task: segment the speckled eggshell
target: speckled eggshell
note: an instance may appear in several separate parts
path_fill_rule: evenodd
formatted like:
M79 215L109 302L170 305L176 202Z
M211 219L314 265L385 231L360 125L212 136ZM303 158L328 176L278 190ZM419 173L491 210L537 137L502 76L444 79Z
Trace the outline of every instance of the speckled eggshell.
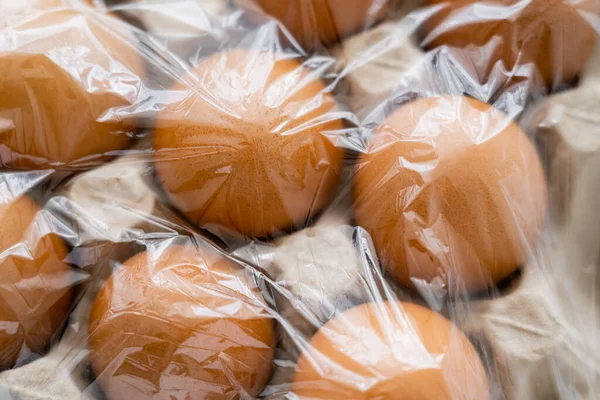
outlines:
M120 150L128 146L135 124L134 119L124 114L117 115L116 110L134 104L140 87L144 68L131 36L112 27L116 18L90 9L85 11L64 8L52 9L46 12L34 12L29 16L12 20L9 28L0 31L0 152L0 164L19 169L57 168L95 164L109 156L111 151Z
M356 221L371 234L381 263L399 283L412 286L443 282L451 292L479 291L509 276L524 262L542 227L547 206L547 192L544 174L535 148L521 129L502 112L480 101L465 96L444 96L418 99L404 105L392 114L368 139L366 152L360 156L354 191Z
M549 87L554 87L563 83L568 83L576 77L592 54L596 44L598 35L593 26L598 17L600 5L596 0L566 1L562 0L533 0L529 1L507 0L496 0L492 2L482 2L474 0L427 0L426 5L440 7L438 11L422 25L424 38L423 44L429 49L444 45L462 48L469 48L474 64L487 67L484 75L479 77L481 81L486 81L489 72L496 62L502 61L506 70L514 72L515 66L526 66L532 62Z
M186 246L175 245L138 254L116 269L100 290L91 312L89 330L89 344L92 368L103 390L110 399L169 400L174 398L205 399L239 399L258 396L270 377L273 359L274 327L261 294L245 271L231 262L206 250L200 250L190 244Z
M161 112L157 120L154 141L157 178L176 207L195 223L218 234L225 231L229 234L251 237L267 237L285 230L302 227L326 205L337 183L343 160L343 149L334 146L335 134L343 125L336 112L336 102L316 72L305 68L295 59L279 54L246 50L233 50L211 56L201 62L187 82L193 82L193 87L178 82L172 90L188 92L183 99Z
M418 305L397 302L366 303L353 308L336 317L320 328L310 341L299 360L294 374L292 389L297 399L326 400L370 399L389 400L490 400L490 391L485 370L477 353L469 341L460 330L442 316Z
M60 326L66 321L71 303L74 278L71 268L66 262L68 251L62 239L54 234L50 234L45 231L47 224L43 222L39 207L25 196L9 201L0 200L0 255L0 370L12 367L19 358L41 353L45 350Z

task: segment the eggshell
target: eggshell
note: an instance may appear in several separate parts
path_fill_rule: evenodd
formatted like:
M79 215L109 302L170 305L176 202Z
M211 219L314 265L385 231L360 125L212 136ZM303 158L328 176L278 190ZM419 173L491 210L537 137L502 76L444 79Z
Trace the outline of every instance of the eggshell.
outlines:
M30 169L90 164L103 160L109 152L126 148L133 132L134 121L118 111L134 103L140 89L143 66L129 35L114 28L116 18L91 10L87 12L59 8L21 18L7 29L0 31L0 68L3 72L0 77L0 164L11 167Z
M295 60L281 54L243 50L233 50L212 56L202 61L187 80L193 87L177 82L173 91L184 91L183 99L173 104L158 117L154 139L156 172L158 179L176 207L195 223L214 232L253 237L268 237L286 229L301 227L326 204L335 188L343 159L343 150L334 146L335 131L344 127L336 112L336 102L314 70L310 71Z
M490 390L484 368L478 354L465 336L444 317L418 305L398 302L366 303L353 308L325 324L313 337L298 362L293 380L293 393L300 399L325 399L438 400L483 400L490 399Z
M274 325L266 310L261 294L244 270L218 255L189 246L175 245L138 254L116 269L100 291L94 303L90 316L89 339L92 368L104 391L111 399L229 398L235 399L258 396L271 375L274 343Z
M43 218L39 213L40 209L34 202L25 197L21 197L15 200L6 201L0 197L0 280L0 349L0 370L12 367L19 358L42 352L48 345L56 331L67 318L72 296L73 275L70 267L66 262L68 251L62 239L56 235L45 232Z
M17 1L13 0L0 0L0 6L2 10L2 14L0 15L0 19L4 20L8 17L12 18L17 16L24 17L30 15L34 12L48 11L54 8L62 8L81 5L94 6L93 0L21 0ZM2 27L2 22L0 22L0 27Z
M442 281L450 292L479 291L510 275L524 262L542 227L547 206L547 191L544 174L536 150L521 129L502 112L477 100L461 95L419 99L399 107L368 139L366 152L360 156L354 191L356 221L372 235L381 263L397 281L405 285L418 286Z
M242 6L248 8L249 5L259 6L263 11L278 19L303 46L310 50L315 48L321 44L330 45L351 34L365 29L384 18L390 6L390 0L294 0L290 1L272 0L237 0Z
M424 39L423 44L429 49L444 45L462 48L469 48L474 62L486 69L479 78L485 81L495 62L502 61L507 71L513 71L516 66L525 66L532 63L548 85L554 87L562 83L568 83L576 77L592 54L598 36L593 25L598 16L600 6L596 0L567 1L559 0L499 0L484 3L476 0L427 0L426 4L440 8L423 26Z

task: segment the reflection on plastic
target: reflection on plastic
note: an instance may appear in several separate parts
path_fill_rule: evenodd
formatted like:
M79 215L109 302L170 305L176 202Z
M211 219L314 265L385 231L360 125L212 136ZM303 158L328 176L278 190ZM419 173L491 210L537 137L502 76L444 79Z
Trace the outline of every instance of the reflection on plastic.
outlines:
M361 157L354 190L357 222L371 234L382 263L401 284L414 285L419 281L431 282L436 278L443 278L451 292L482 290L510 275L524 262L542 227L547 203L545 178L535 149L520 128L499 111L474 99L460 96L418 99L403 106L389 117L385 123L367 138L367 153Z
M81 167L96 164L112 151L126 148L133 134L134 120L118 110L135 103L144 71L141 60L132 43L124 40L121 33L113 29L114 17L90 10L84 12L60 8L16 22L0 32L0 123L0 164L16 168Z
M343 149L335 146L325 133L342 129L343 125L335 111L335 100L318 77L319 71L310 71L294 59L276 53L236 50L217 54L205 60L195 69L190 88L178 82L173 89L189 91L184 100L169 107L159 114L154 140L156 166L158 179L176 206L193 222L216 233L241 234L250 237L269 237L291 228L304 226L330 199L341 169Z
M582 70L600 31L597 4L589 0L430 1L411 7L412 0L276 0L128 0L108 11L96 0L94 9L84 0L0 0L0 169L35 169L23 172L0 170L0 368L0 396L22 400L45 398L101 400L132 399L322 399L503 400L594 399L600 394L599 302L597 198L598 166L597 101L600 54ZM543 117L528 125L532 101L547 102ZM43 210L28 198L45 199Z
M281 21L291 34L305 49L312 50L323 45L330 45L349 35L367 28L383 19L390 5L391 0L293 0L289 1L271 0L236 0L239 5L249 10L261 10Z
M67 318L71 304L74 279L70 267L66 262L68 251L62 239L48 229L38 206L25 196L0 204L0 283L0 369L11 368L17 361L45 350L56 331Z
M293 392L300 399L380 399L387 400L404 399L411 400L438 399L485 400L490 398L485 369L472 345L462 333L443 317L423 307L407 303L383 302L379 303L369 303L353 308L325 324L312 338L307 349L299 360L293 382Z
M135 256L116 269L98 295L91 313L89 342L93 369L108 397L114 399L228 398L257 396L266 384L272 370L274 338L273 322L266 311L264 301L246 273L234 264L207 251L197 249L189 242L185 245L159 246Z
M424 35L423 44L429 48L445 45L468 49L475 65L485 66L481 76L483 82L487 81L491 68L500 60L508 71L514 70L515 66L534 63L536 72L540 73L548 86L553 87L572 81L579 73L592 54L597 40L597 34L593 27L594 20L598 18L600 6L597 0L565 1L531 0L527 1L505 0L484 3L473 0L448 1L444 0L427 0L426 4L442 8L423 25Z

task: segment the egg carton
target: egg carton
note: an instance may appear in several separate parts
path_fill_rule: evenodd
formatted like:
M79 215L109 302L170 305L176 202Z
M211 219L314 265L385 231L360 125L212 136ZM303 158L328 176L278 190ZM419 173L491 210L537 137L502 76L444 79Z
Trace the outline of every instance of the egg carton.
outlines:
M497 383L494 398L506 400L529 399L597 399L600 394L600 347L595 333L600 329L600 303L597 299L600 286L600 218L597 213L600 173L600 46L583 73L577 87L545 97L530 106L525 101L505 110L516 118L521 116L521 124L536 141L542 153L548 177L550 196L553 200L549 225L555 227L541 243L519 277L515 279L490 299L480 299L454 304L451 313L462 319L459 324L472 339L480 344L482 353L490 358L490 378ZM449 51L435 55L421 53L409 39L392 33L411 31L411 20L388 22L345 41L335 50L349 87L349 105L357 114L380 116L373 106L381 103L382 99L402 96L408 89L427 94L461 92L469 87L461 82L438 82L437 78L425 79L428 70L444 68L443 62L450 64L460 54ZM482 85L474 95L490 99L498 87ZM384 76L386 84L373 84L373 78ZM509 103L497 98L494 104L500 108ZM461 70L465 75L471 75L471 71Z
M478 300L454 307L456 314L469 316L460 324L470 337L485 345L495 361L492 380L497 379L502 389L496 399L517 399L580 398L594 399L600 388L589 383L589 376L600 377L598 349L593 337L594 327L586 326L587 330L576 330L576 334L590 332L583 342L574 340L572 328L586 311L585 321L598 324L600 304L589 306L599 284L596 273L585 266L597 266L600 259L599 246L586 238L600 236L600 222L591 207L590 197L600 189L600 157L584 166L573 197L573 217L569 225L559 236L557 247L550 247L525 269L522 276L500 292L498 298ZM340 311L361 303L368 297L361 275L379 276L379 272L365 272L362 255L374 257L372 248L364 248L359 253L352 238L357 229L350 226L345 206L327 211L316 225L284 238L273 245L252 244L236 251L233 255L263 269L277 282L283 282L306 307L313 322L306 318L308 312L284 302L280 312L295 330L293 335L279 327L281 339L273 378L264 395L266 399L282 399L289 393L293 364L298 356L297 337L309 338L335 308ZM144 157L128 155L78 177L69 183L58 197L61 208L73 211L77 224L79 245L93 245L104 249L99 258L115 263L127 259L138 250L128 236L139 238L146 231L156 234L163 221L178 220L160 201L149 180L148 162ZM99 284L111 269L111 265L100 265L74 311L62 336L47 354L18 368L0 373L0 394L7 399L103 399L102 391L94 381L88 365L87 320ZM310 290L324 276L340 270L352 281L317 290ZM562 309L555 293L568 294L578 309ZM563 375L573 379L567 386L572 392L567 395L559 379ZM389 296L415 301L400 290ZM109 216L104 206L109 198L112 204ZM132 188L143 201L130 196ZM294 269L281 268L294 262ZM458 312L461 306L468 312Z
M467 310L463 326L468 335L482 343L495 361L496 367L491 373L501 387L495 398L510 400L566 398L596 399L600 394L600 345L594 335L600 328L600 303L598 299L600 251L597 239L600 235L600 215L594 207L600 188L600 145L598 131L600 80L600 57L595 57L577 88L545 98L522 121L537 138L543 138L550 153L549 180L551 190L558 190L563 201L551 215L560 222L554 237L548 239L521 276L492 299L482 299L454 306ZM185 225L161 200L150 180L151 168L142 146L139 151L82 175L69 182L55 199L60 207L73 213L79 245L102 248L98 258L118 262L126 259L139 249L130 240L147 232L168 231L175 225ZM98 267L72 313L65 330L47 354L17 368L0 373L0 399L102 399L102 392L94 382L88 365L87 318L100 281L112 266L107 264ZM324 271L346 268L364 268L351 236L355 231L342 205L337 209L330 210L316 226L287 237L275 245L262 248L255 244L238 250L235 256L264 268L279 281L296 281L296 290L313 285L315 275L288 276L280 266L293 261ZM356 102L350 104L357 112L367 110L395 91L402 76L386 89L368 83L373 70L390 77L407 74L425 57L412 42L395 42L389 35L406 28L398 22L391 21L347 40L336 51ZM289 380L295 355L293 336L283 340L277 359L289 358L292 363L277 367L265 398L284 398L289 390ZM346 308L363 300L358 281L349 281L342 287L335 286L324 292L303 293L309 307L340 303L335 298L351 299ZM179 26L177 17L165 28L160 21L125 5L118 11L140 20L160 38L174 35L173 28ZM306 337L316 329L292 307L284 311ZM194 26L183 24L182 36L203 34ZM572 308L566 309L554 299L572 298ZM325 318L326 311L317 307L312 314ZM109 211L104 206L109 200L113 206ZM367 48L369 56L367 60L362 57ZM394 296L407 296L399 290ZM575 330L580 340L573 340ZM570 382L560 381L566 375ZM368 101L360 104L359 97Z
M46 207L59 209L70 214L71 245L93 249L98 263L91 272L82 295L70 316L66 329L47 354L36 359L23 360L23 366L0 373L0 393L10 399L105 399L101 389L96 383L89 367L88 332L88 317L94 300L101 284L108 276L113 267L134 255L142 247L135 244L145 240L164 239L173 236L173 229L186 230L186 224L164 203L154 185L150 160L142 149L149 144L141 143L125 155L112 162L77 176L64 185ZM349 211L350 192L346 191L340 203L325 212L316 224L270 244L253 243L236 250L232 255L238 260L249 263L265 272L289 292L288 296L296 301L278 301L278 311L288 324L288 329L278 328L279 342L273 376L262 397L269 399L284 398L290 390L290 380L295 362L299 355L297 342L301 338L307 340L335 312L340 312L362 303L383 289L379 286L365 287L366 276L381 277L381 273L371 261L375 256L368 234L361 229L349 225L351 216ZM407 294L389 292L388 296L408 300ZM332 278L340 275L347 276L344 282ZM282 267L294 262L294 269Z
M499 384L493 398L510 400L525 399L597 399L600 394L600 346L595 333L600 329L600 303L597 298L600 285L600 217L597 212L600 182L600 48L599 46L574 88L545 97L531 105L521 102L515 109L504 109L516 117L520 117L523 128L535 139L544 159L552 202L549 225L555 227L539 246L521 274L492 298L454 304L452 314L465 317L460 324L470 337L481 344L482 352L492 359L491 379ZM385 99L400 95L408 88L428 93L462 92L469 86L459 82L457 89L452 86L453 82L436 82L436 78L424 79L427 69L443 68L439 60L452 62L451 49L434 61L429 54L422 53L406 36L392 33L415 32L411 19L388 22L344 41L335 51L348 85L350 107L359 115L377 114L375 107ZM489 100L498 87L483 85L475 95ZM384 84L373 84L376 77L385 77ZM504 102L496 99L496 106L502 107Z

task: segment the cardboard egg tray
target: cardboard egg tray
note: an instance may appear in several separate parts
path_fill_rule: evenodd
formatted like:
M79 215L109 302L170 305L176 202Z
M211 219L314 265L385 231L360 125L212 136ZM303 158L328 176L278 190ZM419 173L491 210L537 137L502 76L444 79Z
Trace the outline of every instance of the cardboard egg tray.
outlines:
M522 274L501 290L494 299L485 298L454 306L468 311L461 326L492 362L489 374L497 389L494 398L507 400L588 399L600 398L600 341L596 335L600 330L600 215L598 211L600 188L600 56L599 51L582 76L577 87L545 98L525 109L520 122L550 159L546 167L551 197L559 199L550 213L552 231L542 242ZM149 161L136 155L128 156L78 176L62 189L60 194L78 217L77 231L85 233L84 246L100 249L96 256L100 263L93 274L94 279L85 286L65 328L46 355L28 361L20 367L0 373L0 399L43 399L103 399L103 394L94 382L87 360L87 318L101 278L111 267L110 262L125 260L139 249L123 237L122 232L155 231L163 222L178 219L161 201L148 178ZM412 84L426 55L409 39L416 27L410 19L392 19L349 38L332 50L342 71L348 92L348 106L359 116L367 114L391 94L400 83ZM210 16L226 12L231 5L225 0L205 0L206 19L199 19L185 7L156 8L162 2L145 0L143 8L120 5L117 9L119 13L140 23L159 40L178 39L169 43L186 58L189 45L211 27ZM323 252L323 269L336 269L336 259L342 259L346 265L361 265L350 239L355 228L348 226L349 217L334 208L321 219L328 222L313 228L310 234L300 231L278 245L273 258L301 260L299 254L311 254L321 234L336 245L328 250L339 256L328 258ZM265 398L285 398L290 371L289 366L277 367ZM262 251L253 246L239 250L237 256L255 264ZM108 212L100 205L107 199L122 206L123 212ZM98 185L98 177L115 183ZM108 231L97 225L107 220ZM352 291L353 283L347 282L348 291ZM560 298L572 299L562 304ZM298 248L311 250L303 253Z

